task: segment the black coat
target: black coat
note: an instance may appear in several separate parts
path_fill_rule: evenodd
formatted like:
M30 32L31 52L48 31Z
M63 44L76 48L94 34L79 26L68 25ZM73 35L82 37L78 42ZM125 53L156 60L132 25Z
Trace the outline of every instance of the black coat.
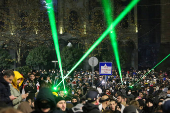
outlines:
M10 96L11 96L9 83L5 81L3 77L1 75L0 77L0 102L1 104L0 105L7 106L12 106L12 102L9 97Z
M98 106L87 102L83 107L83 113L101 113L99 110Z

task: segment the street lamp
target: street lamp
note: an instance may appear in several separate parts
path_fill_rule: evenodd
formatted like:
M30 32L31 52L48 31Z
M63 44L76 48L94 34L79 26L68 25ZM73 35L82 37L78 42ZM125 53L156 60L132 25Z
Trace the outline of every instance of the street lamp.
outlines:
M53 64L54 62L54 66L56 69L56 63L59 61L52 61Z

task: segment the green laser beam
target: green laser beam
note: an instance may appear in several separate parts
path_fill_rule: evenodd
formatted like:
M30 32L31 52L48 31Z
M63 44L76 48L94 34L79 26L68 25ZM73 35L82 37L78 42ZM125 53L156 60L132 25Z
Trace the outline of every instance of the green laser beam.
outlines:
M70 74L71 74L72 71L86 58L90 53L90 51L91 53L93 49L104 39L115 26L121 21L132 8L141 0L132 0L129 5L125 8L123 12L120 13L120 14L112 23L104 32L96 41L82 57L73 67L69 72L64 78L63 80L62 78L62 80L57 86L61 84L62 81Z
M57 29L55 21L55 16L54 11L53 4L52 0L46 0L47 9L50 23L52 34L54 42L56 52L57 56L58 62L59 65L62 78L63 80L64 76L63 78L63 72L61 60L59 46L58 38L57 33ZM63 81L64 89L65 89L64 79Z
M113 27L113 31L112 29L110 33L109 32L111 42L115 57L116 63L118 68L119 74L121 80L122 86L123 84L122 76L121 72L121 68L120 64L119 55L118 46L116 38L116 32L114 28ZM113 17L111 17L115 14L111 13L114 11L110 10L114 8L111 8L111 4L112 4L110 0L102 0L102 2L104 9L105 15L107 22L107 24L108 26L112 24L113 20Z
M144 78L142 77L145 77L154 69L159 65L170 56L170 54L168 55L155 66L147 73L140 78L134 85L135 85L142 79Z

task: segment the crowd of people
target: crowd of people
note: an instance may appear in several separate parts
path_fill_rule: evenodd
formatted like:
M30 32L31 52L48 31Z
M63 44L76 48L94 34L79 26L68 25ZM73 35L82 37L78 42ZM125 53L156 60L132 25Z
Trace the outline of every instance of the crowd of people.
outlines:
M138 71L133 69L126 71L122 69L122 79L119 75L118 70L112 70L112 75L108 76L101 76L98 71L93 72L80 70L81 71L76 71L68 76L64 81L64 84L62 83L58 85L62 79L60 71L52 69L54 70L33 70L29 72L26 76L17 71L11 70L3 70L0 74L0 113L170 113L170 89L169 85L170 79L170 73L161 71L157 72L154 70L142 70ZM64 75L65 75L69 72L63 71Z

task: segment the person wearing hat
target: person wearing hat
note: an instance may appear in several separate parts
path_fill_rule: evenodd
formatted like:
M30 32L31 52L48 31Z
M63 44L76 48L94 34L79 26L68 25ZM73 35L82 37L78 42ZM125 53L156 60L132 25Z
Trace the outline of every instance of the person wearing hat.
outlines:
M86 97L86 99L87 101L85 105L83 107L83 113L100 113L98 106L99 104L99 97L98 99L99 96L98 91L95 89L91 89L87 92Z
M66 113L67 111L66 106L66 102L64 98L60 96L56 97L55 96L57 110L62 111Z
M102 103L102 113L110 104L110 99L108 95L103 95L100 100L100 103Z
M39 92L35 101L35 110L31 113L61 113L60 111L56 110L56 104L55 99L53 95L51 90L48 88L44 88L46 87L42 88L41 88Z

